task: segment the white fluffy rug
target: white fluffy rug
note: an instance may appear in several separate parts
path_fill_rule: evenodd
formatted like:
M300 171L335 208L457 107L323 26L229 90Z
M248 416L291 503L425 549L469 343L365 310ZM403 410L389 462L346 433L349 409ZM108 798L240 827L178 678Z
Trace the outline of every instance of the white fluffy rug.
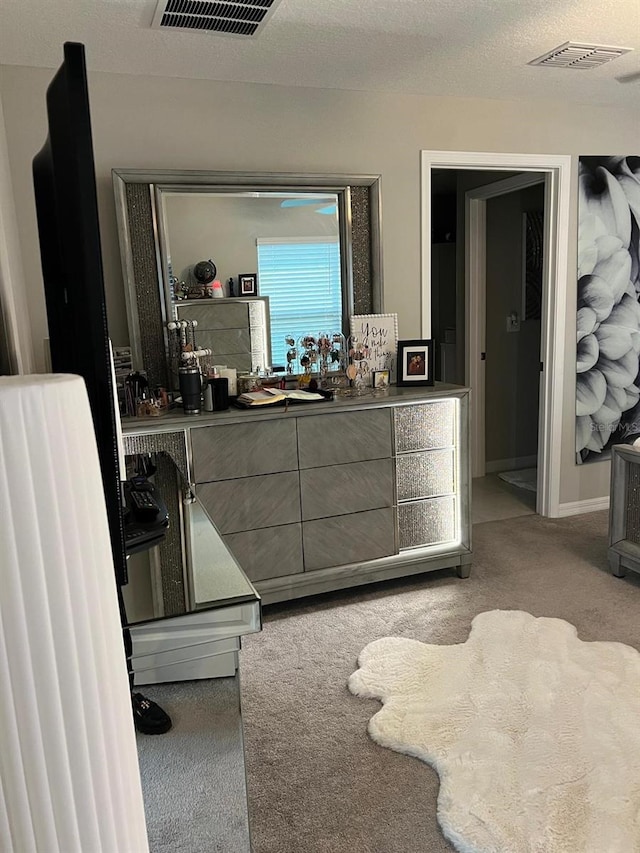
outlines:
M466 643L452 646L430 645L404 638L384 638L368 644L359 656L359 668L349 679L349 689L358 696L379 699L384 705L369 722L369 734L379 744L423 759L439 773L438 822L449 841L463 853L637 853L640 849L640 654L631 647L611 642L581 642L573 625L555 618L536 618L525 612L495 610L476 616Z

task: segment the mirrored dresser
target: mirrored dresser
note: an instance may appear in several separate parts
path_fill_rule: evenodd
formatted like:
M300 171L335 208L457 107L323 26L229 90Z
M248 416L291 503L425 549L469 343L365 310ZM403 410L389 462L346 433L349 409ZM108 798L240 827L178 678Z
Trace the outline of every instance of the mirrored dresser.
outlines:
M133 419L124 423L125 444L139 452L172 444L181 455L191 498L183 509L186 587L194 610L211 609L213 599L223 592L225 571L214 566L237 563L248 585L256 590L264 604L452 566L462 578L469 575L471 556L468 390L444 385L431 388L391 388L382 396L366 395L318 403L243 410L236 408L189 417L179 412L152 419Z

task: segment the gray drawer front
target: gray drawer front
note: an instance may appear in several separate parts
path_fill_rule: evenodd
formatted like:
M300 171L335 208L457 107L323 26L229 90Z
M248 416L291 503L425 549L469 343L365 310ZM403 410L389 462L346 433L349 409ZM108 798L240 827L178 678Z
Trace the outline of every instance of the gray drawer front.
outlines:
M389 408L381 408L362 411L303 417L298 418L298 444L300 464L301 469L318 467L383 458L391 456L391 425Z
M257 360L252 357L251 353L242 354L220 353L216 353L216 364L223 364L230 368L236 369L237 373L250 373Z
M393 506L394 488L393 463L390 458L370 461L307 469L300 472L300 478L303 521Z
M292 472L201 484L197 488L197 494L221 534L225 534L292 523L300 521L299 476L297 472Z
M421 501L402 503L398 507L399 546L401 550L453 541L456 537L455 504L456 499L453 495Z
M247 303L239 303L209 302L205 304L191 305L178 305L178 319L195 319L198 324L197 334L200 330L208 330L242 328L249 328L249 309Z
M455 481L454 448L449 448L441 450L425 451L398 455L396 461L398 501L402 501L451 494L455 492Z
M456 399L449 399L441 401L416 405L397 407L394 412L395 424L395 436L396 452L420 450L448 447L456 444Z
M198 326L197 333L197 343L200 348L210 348L214 354L212 358L215 364L225 364L223 356L233 354L250 355L252 341L249 329L201 330Z
M233 424L191 429L194 474L195 482L207 482L296 470L297 466L295 419L277 419L257 423Z
M394 511L388 508L313 521L303 522L304 559L305 571L362 562L393 555L395 550Z
M250 580L257 581L275 577L282 577L303 572L302 529L300 523L281 526L231 534L223 537L225 542Z

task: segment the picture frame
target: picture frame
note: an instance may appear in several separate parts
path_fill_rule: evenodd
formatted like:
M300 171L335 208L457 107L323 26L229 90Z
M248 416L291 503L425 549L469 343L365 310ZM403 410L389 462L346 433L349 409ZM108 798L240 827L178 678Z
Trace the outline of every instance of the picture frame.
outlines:
M249 296L256 296L258 292L257 273L242 273L238 275L238 291L237 295L240 297Z
M362 374L363 383L369 387L372 383L372 375L374 371L388 370L390 375L390 381L395 380L398 333L398 324L397 313L381 314L351 315L350 320L350 334L352 339L357 339L367 355L366 360L366 367Z
M398 340L397 365L397 386L433 386L435 382L434 361L434 341L429 339Z
M390 369L382 369L380 370L374 370L371 372L372 380L372 388L385 389L390 386Z

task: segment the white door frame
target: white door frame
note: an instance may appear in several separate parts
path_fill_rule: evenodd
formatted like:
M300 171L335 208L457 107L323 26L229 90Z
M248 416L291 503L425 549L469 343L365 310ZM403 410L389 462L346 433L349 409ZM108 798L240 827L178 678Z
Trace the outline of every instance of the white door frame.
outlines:
M486 352L486 206L488 200L546 182L546 175L532 172L522 174L471 189L465 193L465 305L469 307L465 312L465 340L470 343L465 349L465 381L474 391L474 404L471 409L472 472L473 477L485 476L486 471L485 448L485 380L486 362L480 355Z
M538 512L543 516L558 517L560 505L560 477L566 304L568 277L568 241L566 237L569 227L571 160L570 155L550 155L439 151L421 151L422 260L421 289L422 337L429 338L431 331L431 169L454 169L525 172L542 172L545 176L544 249L541 343L541 352L544 369L541 373L538 454ZM467 371L466 380L474 395L473 377L470 373L470 359L465 359ZM470 347L468 319L466 328L468 351ZM470 309L464 315L470 318Z

